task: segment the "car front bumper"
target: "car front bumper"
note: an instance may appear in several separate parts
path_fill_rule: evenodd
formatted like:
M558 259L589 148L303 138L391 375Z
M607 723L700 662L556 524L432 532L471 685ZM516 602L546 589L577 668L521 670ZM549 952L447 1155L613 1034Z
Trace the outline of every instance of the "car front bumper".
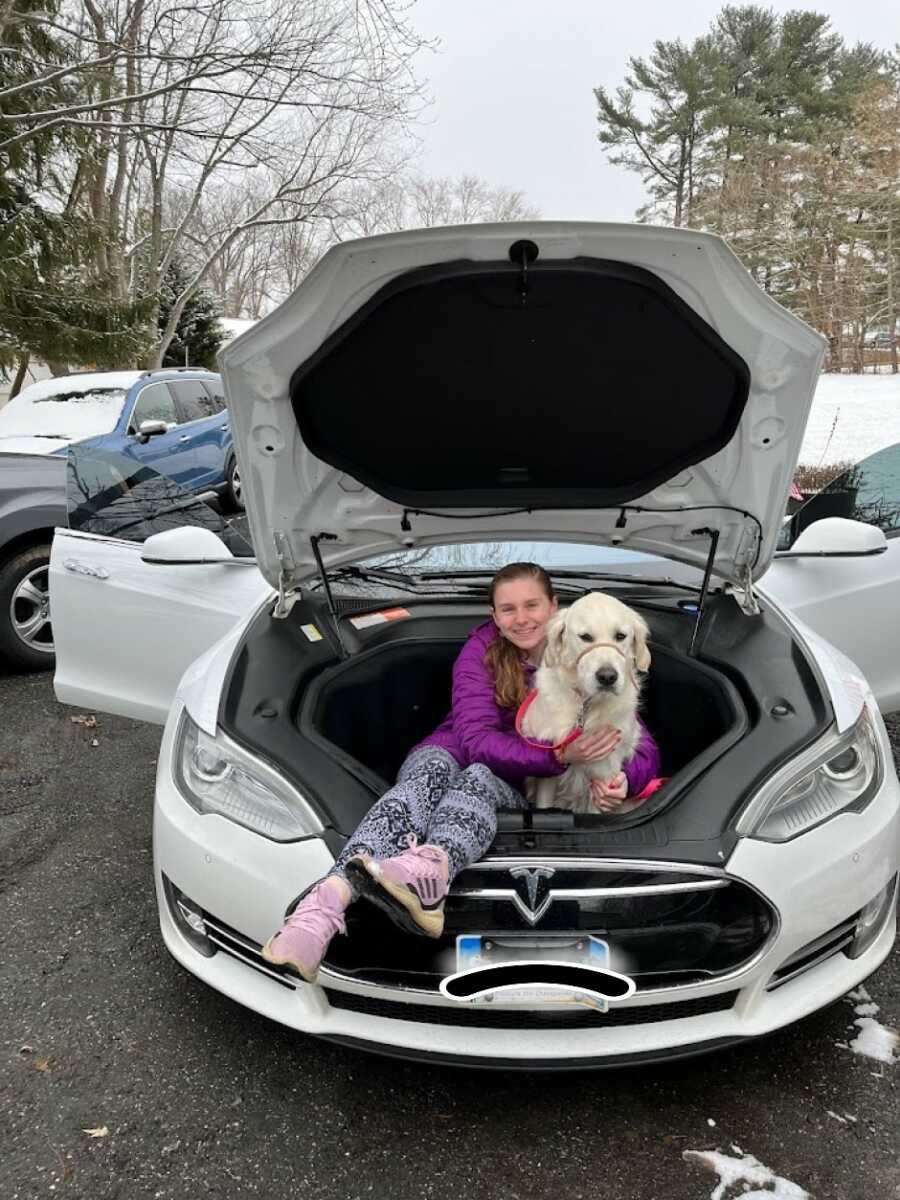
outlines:
M548 1010L513 1009L499 1004L473 1010L432 992L377 986L323 969L315 986L261 960L258 949L281 923L287 902L330 868L334 858L320 838L285 844L273 843L223 818L199 814L179 795L170 770L175 722L172 717L164 734L157 784L154 824L154 859L162 935L169 951L182 965L217 990L253 1010L294 1029L385 1054L489 1067L541 1069L574 1069L657 1061L711 1050L776 1031L838 999L870 975L887 958L896 934L895 906L891 904L873 944L855 960L831 941L800 970L772 991L773 975L790 960L804 964L803 952L829 931L839 930L896 876L900 859L900 784L890 770L877 796L862 813L841 815L789 843L773 844L743 839L725 865L725 874L744 881L765 896L778 914L778 926L762 952L742 969L709 981L644 991L602 1013L562 1013L558 1025ZM204 954L191 942L165 880L190 899L211 942Z

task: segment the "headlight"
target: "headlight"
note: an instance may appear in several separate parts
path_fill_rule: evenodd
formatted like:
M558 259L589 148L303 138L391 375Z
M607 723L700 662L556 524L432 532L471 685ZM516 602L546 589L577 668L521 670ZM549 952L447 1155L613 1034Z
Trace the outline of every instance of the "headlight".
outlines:
M783 842L793 839L841 812L863 810L880 786L883 776L882 755L869 709L865 708L853 729L840 736L830 735L766 783L741 816L736 827L739 834L771 842Z
M322 830L321 823L308 803L297 790L274 769L233 742L219 730L214 738L202 731L184 710L175 740L174 773L179 790L187 802L199 813L216 813L274 841L290 841L316 834Z

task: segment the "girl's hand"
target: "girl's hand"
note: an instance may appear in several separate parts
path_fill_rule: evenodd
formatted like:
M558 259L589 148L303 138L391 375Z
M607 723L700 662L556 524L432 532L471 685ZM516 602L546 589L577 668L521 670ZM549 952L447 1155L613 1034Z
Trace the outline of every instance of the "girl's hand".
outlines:
M592 801L595 808L601 812L614 812L627 796L628 784L624 772L620 772L610 780L606 781L595 779L590 783Z
M583 734L563 749L556 752L559 761L568 765L598 762L608 756L620 742L622 737L621 731L609 724L587 735Z

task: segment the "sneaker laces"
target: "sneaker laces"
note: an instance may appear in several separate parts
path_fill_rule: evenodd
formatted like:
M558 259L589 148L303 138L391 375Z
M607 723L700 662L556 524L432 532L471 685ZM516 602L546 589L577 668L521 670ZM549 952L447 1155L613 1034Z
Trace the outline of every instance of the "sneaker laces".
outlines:
M302 930L329 939L337 933L346 934L346 925L343 907L339 898L331 887L321 882L302 899L295 910L285 921L285 927Z
M441 848L434 845L426 844L420 845L415 834L410 832L407 839L409 849L403 852L403 856L410 855L439 864L448 859L446 852Z

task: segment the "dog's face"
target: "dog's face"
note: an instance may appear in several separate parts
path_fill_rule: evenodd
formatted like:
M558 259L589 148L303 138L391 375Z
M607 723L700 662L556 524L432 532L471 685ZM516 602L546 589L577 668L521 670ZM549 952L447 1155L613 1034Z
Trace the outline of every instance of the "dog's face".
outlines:
M650 655L647 645L649 631L646 622L636 612L613 597L594 591L584 596L552 618L547 627L547 643L542 662L548 666L559 666L573 674L578 691L585 698L601 695L620 695L632 682L635 670L646 671L650 665Z

